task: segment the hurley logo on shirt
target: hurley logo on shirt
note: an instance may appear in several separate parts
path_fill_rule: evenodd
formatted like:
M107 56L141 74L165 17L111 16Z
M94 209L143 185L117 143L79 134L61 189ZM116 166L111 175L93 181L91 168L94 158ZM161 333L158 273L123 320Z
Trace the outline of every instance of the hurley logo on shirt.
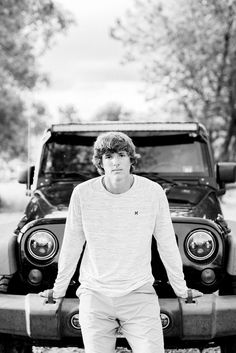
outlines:
M138 211L135 211L134 214L137 215L138 215Z

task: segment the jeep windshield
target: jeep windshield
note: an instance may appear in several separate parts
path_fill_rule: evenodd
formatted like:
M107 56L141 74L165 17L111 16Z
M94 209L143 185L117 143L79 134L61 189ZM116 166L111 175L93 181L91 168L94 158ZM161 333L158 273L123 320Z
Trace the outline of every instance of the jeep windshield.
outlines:
M209 177L211 172L208 167L209 164L207 160L208 154L206 143L200 138L187 135L167 136L143 136L131 136L141 157L138 162L135 171L136 174L144 175L149 177L154 180L163 179L170 182L172 178L177 177L184 179L187 177L195 178L204 177ZM40 176L49 177L52 179L70 179L82 181L98 175L95 168L92 163L93 144L97 136L71 135L61 134L58 136L52 136L45 144L44 149L43 158L39 172Z

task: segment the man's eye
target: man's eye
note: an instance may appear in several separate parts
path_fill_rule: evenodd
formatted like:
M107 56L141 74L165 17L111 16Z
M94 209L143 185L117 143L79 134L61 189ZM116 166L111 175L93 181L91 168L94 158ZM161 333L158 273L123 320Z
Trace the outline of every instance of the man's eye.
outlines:
M125 157L126 155L126 153L122 152L124 153L120 153L118 154L122 157Z
M111 158L111 155L105 155L106 160L107 159Z

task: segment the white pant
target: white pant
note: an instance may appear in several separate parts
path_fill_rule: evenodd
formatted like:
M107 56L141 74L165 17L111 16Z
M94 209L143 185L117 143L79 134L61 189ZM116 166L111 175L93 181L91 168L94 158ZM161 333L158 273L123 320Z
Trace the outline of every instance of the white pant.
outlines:
M164 353L163 335L160 317L160 311L158 298L152 286L148 284L122 297L107 297L91 290L85 289L81 289L79 296L80 297L79 312L79 319L86 353L111 353L115 352L116 336L117 329L120 328L130 345L133 353Z

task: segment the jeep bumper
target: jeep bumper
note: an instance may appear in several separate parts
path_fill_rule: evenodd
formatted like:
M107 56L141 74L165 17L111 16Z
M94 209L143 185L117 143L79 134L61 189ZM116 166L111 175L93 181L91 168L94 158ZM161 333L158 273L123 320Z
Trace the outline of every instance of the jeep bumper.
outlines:
M29 294L25 296L0 294L0 333L27 337L32 340L47 341L71 340L74 338L81 338L81 332L78 326L73 324L73 318L76 322L76 316L73 316L78 313L78 299L66 299L57 300L52 304L47 303L46 299L41 297L36 294ZM203 297L195 299L194 303L187 303L182 299L160 299L160 304L163 321L167 326L164 330L164 334L166 339L185 341L207 341L222 338L228 336L236 335L236 300L235 296L227 296L205 295Z

